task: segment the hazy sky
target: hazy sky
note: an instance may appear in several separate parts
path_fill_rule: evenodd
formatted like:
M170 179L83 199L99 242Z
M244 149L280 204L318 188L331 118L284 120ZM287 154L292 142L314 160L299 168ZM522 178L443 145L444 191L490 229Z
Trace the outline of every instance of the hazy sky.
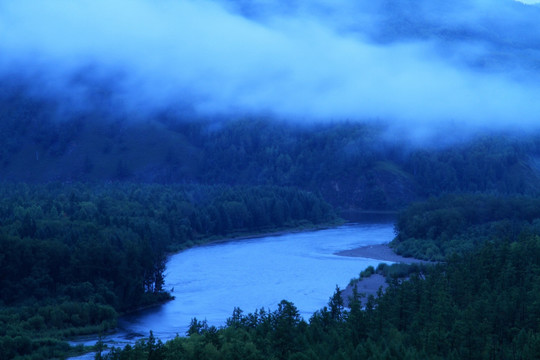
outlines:
M6 73L28 76L36 85L34 91L50 95L67 94L72 102L88 102L87 97L99 84L108 83L112 104L127 110L155 109L180 104L187 105L204 114L232 115L237 113L268 114L303 121L369 120L390 122L398 127L412 126L421 131L442 127L537 128L540 123L540 87L536 69L522 63L540 63L537 50L521 43L517 57L507 45L515 39L540 43L540 21L527 21L526 11L537 11L538 7L522 5L509 7L513 0L470 0L465 7L457 9L446 5L439 9L429 2L410 2L415 8L398 10L420 20L419 30L402 29L401 16L393 14L391 1L367 2L361 6L342 0L253 1L157 0L18 0L0 3L0 68ZM438 34L423 33L425 28L437 30ZM523 56L532 57L533 61L523 62ZM495 40L481 40L492 35Z

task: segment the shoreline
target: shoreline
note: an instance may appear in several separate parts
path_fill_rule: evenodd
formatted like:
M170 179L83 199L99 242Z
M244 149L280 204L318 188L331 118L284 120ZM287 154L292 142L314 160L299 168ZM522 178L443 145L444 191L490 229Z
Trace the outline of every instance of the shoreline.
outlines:
M230 234L223 237L218 236L206 237L202 237L194 240L188 245L173 249L167 253L167 257L174 255L187 250L200 247L217 245L227 243L261 238L266 237L281 236L303 232L318 231L334 228L350 223L343 221L343 219L338 219L334 222L330 222L318 224L306 224L288 228L287 227L266 231L262 229L258 232L251 233L249 232L239 232L235 234Z
M431 263L428 261L404 257L395 253L393 249L387 244L368 245L353 249L344 250L334 253L335 255L347 257L359 257L379 260L382 262L388 262L409 264L418 263ZM359 299L363 307L366 305L368 296L372 295L376 298L379 289L385 290L388 286L385 276L378 274L374 274L366 278L361 279L352 286L349 283L341 292L342 297L347 308L349 303L349 298L353 296L353 289L355 285L357 288L358 294L365 295Z
M334 253L335 255L347 257L359 257L372 259L376 260L380 260L382 262L390 262L411 264L414 263L429 263L429 261L417 259L409 257L404 257L395 253L393 249L389 246L389 242L385 244L367 245L352 249L337 251L339 252Z
M384 244L367 245L356 248L338 251L334 255L346 257L359 257L373 259L382 262L388 262L409 264L418 263L430 263L429 261L406 257L396 254L389 244L389 242ZM270 236L281 236L301 232L323 230L346 224L356 223L354 222L338 222L333 224L331 223L322 224L315 226L302 227L250 234L241 234L201 242L180 251L203 246L211 246L231 242L260 238ZM376 296L380 287L384 291L388 285L384 276L379 274L374 274L369 277L361 280L356 283L358 293L366 296L361 299L361 303L365 305L368 295ZM347 285L341 292L343 298L346 306L348 306L349 299L353 294L353 286Z
M335 224L320 224L318 227L317 225L304 227L305 228L299 227L294 228L265 232L259 232L251 234L240 234L237 236L231 235L226 237L220 238L206 242L201 243L200 245L196 245L195 247L201 246L222 244L225 243L239 241L255 239L267 237L274 237L281 236L303 232L316 231L330 229L337 226L343 225L345 223L337 223Z

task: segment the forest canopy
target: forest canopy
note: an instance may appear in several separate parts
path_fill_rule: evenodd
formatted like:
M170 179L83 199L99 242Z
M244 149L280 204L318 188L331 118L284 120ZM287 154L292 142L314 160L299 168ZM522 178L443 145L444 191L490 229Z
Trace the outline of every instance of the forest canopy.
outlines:
M453 194L430 199L426 201L413 204L401 212L395 225L397 234L392 244L398 254L429 260L442 261L454 254L462 254L475 249L486 242L501 241L519 241L524 234L531 234L540 235L540 198L528 196L507 196L487 194Z

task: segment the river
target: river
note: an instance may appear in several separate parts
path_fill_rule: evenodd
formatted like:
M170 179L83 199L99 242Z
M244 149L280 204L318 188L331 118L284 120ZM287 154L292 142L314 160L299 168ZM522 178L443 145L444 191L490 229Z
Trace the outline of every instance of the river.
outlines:
M155 336L163 340L185 335L191 319L206 320L211 325L222 326L236 306L247 312L252 312L263 307L268 310L275 310L282 299L292 301L306 320L316 311L327 304L337 285L343 289L352 277L357 277L360 271L371 265L376 267L381 261L371 259L346 257L335 255L337 251L355 248L360 246L386 243L392 240L394 235L392 222L361 224L348 224L336 228L226 242L193 248L171 256L166 267L166 288L171 290L176 299L161 306L121 318L118 324L118 331L103 338L104 342L112 345L121 346L148 334L151 329ZM80 339L72 344L94 344L97 340L96 336Z

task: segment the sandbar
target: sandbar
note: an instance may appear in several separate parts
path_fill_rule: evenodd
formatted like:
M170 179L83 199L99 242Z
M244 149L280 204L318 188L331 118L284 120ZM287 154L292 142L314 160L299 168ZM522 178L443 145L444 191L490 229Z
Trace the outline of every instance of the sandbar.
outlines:
M370 245L348 250L340 251L334 254L341 256L368 258L378 260L382 262L390 262L411 264L414 263L428 263L428 261L421 260L413 258L400 256L393 251L388 244L378 244L376 245ZM380 287L384 291L388 285L384 276L378 274L374 274L361 280L356 283L358 293L362 295L361 301L362 305L366 304L367 298L370 294L376 297ZM353 287L349 284L341 293L345 306L348 306L349 299L353 294ZM359 272L363 270L365 269L359 269Z
M370 245L364 246L357 248L348 250L344 250L334 253L337 255L341 256L371 258L369 259L381 260L381 262L393 262L411 264L411 263L428 262L426 261L408 257L404 257L396 254L392 248L390 248L389 244L378 244L376 245Z

